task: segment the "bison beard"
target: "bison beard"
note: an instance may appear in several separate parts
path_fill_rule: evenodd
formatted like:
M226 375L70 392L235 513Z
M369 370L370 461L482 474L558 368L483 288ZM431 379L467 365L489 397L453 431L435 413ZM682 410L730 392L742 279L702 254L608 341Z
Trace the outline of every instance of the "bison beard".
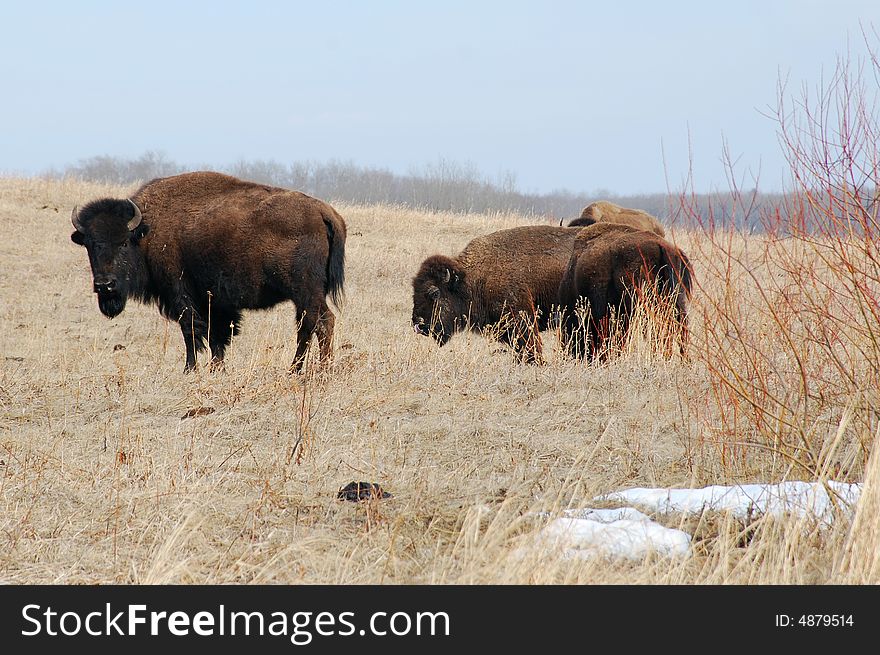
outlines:
M100 311L111 319L122 312L129 297L157 305L163 316L179 323L186 348L186 372L195 367L197 353L209 346L215 363L222 364L227 346L240 324L243 309L264 309L286 300L294 302L298 326L297 350L290 370L301 371L312 336L317 336L322 363L331 356L334 316L327 304L327 296L339 307L343 291L346 227L343 218L328 204L300 193L251 183L222 174L197 172L153 180L139 189L131 199L102 198L72 211L73 241L87 249Z
M126 297L117 293L111 294L98 294L98 306L102 314L112 319L122 313L126 305Z

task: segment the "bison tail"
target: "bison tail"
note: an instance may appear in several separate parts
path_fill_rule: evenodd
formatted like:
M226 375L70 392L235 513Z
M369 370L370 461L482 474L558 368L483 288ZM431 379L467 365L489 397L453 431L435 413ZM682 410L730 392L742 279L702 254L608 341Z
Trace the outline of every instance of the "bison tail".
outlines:
M339 230L339 225L335 218L324 216L323 220L326 228L329 248L329 253L326 264L326 280L325 293L337 308L341 308L344 296L345 258L345 242L346 236L344 228Z
M693 284L693 274L690 263L686 255L678 249L663 245L661 249L659 275L661 288L666 290L672 298L674 303L674 315L680 330L678 337L679 351L682 357L686 357L686 350L689 339L688 320L688 303L691 296ZM670 340L667 344L667 351L670 356L672 343Z
M668 257L677 263L676 271L676 275L681 287L685 292L686 296L690 297L693 286L692 271L690 262L686 255L678 249L675 253Z
M684 253L676 249L672 249L667 246L662 246L660 250L659 273L659 281L661 289L670 295L673 299L680 319L686 315L687 301L691 295L693 282L690 262Z
M683 253L674 251L664 244L660 249L660 254L657 268L658 278L662 290L670 294L676 294L683 290L686 295L690 295L692 282L689 262Z

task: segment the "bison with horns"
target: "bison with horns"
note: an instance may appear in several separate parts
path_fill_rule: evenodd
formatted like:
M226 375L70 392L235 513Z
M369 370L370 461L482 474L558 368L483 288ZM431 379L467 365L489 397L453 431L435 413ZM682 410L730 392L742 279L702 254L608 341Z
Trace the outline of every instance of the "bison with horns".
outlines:
M598 223L581 229L574 240L570 260L563 274L559 289L559 302L562 315L563 344L571 356L603 359L607 354L606 341L611 333L611 318L615 317L617 334L625 339L637 303L652 299L660 331L664 353L671 356L674 339L678 338L681 355L685 354L687 339L687 302L691 295L693 275L690 262L683 251L653 233L614 223Z
M129 199L103 198L72 211L73 241L87 249L100 311L111 319L122 312L129 298L157 305L162 315L180 324L186 349L185 372L193 369L206 339L212 353L212 364L222 364L225 351L240 324L243 309L266 309L284 300L293 300L299 325L297 350L290 369L301 371L312 335L317 335L322 363L330 357L334 319L325 299L329 296L338 307L343 293L346 226L341 216L326 203L297 192L243 181L221 173L195 172L153 180L143 186Z
M570 259L574 241L579 229L549 226L525 226L495 232L472 240L456 258L435 254L424 261L413 281L413 328L417 333L432 337L443 347L456 332L467 329L484 331L512 347L520 360L530 363L542 363L542 347L539 332L547 328L554 307L558 302L558 291L562 275Z

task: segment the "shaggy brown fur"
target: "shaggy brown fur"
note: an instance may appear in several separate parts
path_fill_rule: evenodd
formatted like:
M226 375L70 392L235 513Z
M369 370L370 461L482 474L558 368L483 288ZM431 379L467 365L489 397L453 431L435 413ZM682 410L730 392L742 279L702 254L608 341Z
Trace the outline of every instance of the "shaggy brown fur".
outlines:
M597 201L587 206L582 212L581 217L571 221L568 227L587 226L597 223L617 223L652 232L661 237L665 237L665 230L657 219L648 213L641 210L621 207L608 201Z
M209 172L195 172L154 180L143 186L129 199L106 198L92 202L71 215L75 230L71 240L87 248L100 310L111 318L123 311L128 295L143 302L156 302L162 315L179 323L186 344L186 371L196 366L196 353L203 350L207 339L215 363L222 363L226 347L239 327L242 309L265 309L285 300L293 300L299 325L297 350L291 369L301 370L311 336L317 334L322 362L330 357L334 318L325 300L328 294L338 306L343 291L346 226L341 216L328 204L298 192L243 181L230 176Z
M692 289L692 272L688 258L681 250L652 233L613 223L598 223L581 230L574 241L571 257L560 284L559 301L563 317L562 327L565 347L572 356L585 356L589 359L606 357L607 350L604 346L610 330L610 315L615 314L620 335L625 338L636 303L654 288L660 296L671 304L672 327L667 329L663 349L668 357L672 355L672 341L677 334L680 341L680 352L684 356L687 342L687 303ZM576 309L579 303L589 312L584 324Z
M500 231L476 238L455 258L438 255L431 256L424 261L413 281L413 327L418 333L434 337L442 347L453 334L464 329L479 331L490 328L501 341L510 345L521 360L532 363L542 363L542 347L539 332L547 327L552 307L557 304L557 295L562 275L570 259L577 229L548 226L527 226Z

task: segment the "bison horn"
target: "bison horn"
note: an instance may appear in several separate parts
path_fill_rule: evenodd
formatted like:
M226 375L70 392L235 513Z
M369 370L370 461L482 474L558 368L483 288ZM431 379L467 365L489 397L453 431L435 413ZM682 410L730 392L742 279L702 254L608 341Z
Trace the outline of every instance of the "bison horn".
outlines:
M80 221L78 213L78 206L74 206L71 215L71 220L74 228L79 232L84 232L84 229Z
M448 284L450 282L451 278L451 272L448 268L446 269L445 270L445 275L443 281L444 284Z
M142 215L140 210L134 201L129 199L129 203L130 202L134 211L134 217L127 222L127 227L130 232L139 226L142 220Z

